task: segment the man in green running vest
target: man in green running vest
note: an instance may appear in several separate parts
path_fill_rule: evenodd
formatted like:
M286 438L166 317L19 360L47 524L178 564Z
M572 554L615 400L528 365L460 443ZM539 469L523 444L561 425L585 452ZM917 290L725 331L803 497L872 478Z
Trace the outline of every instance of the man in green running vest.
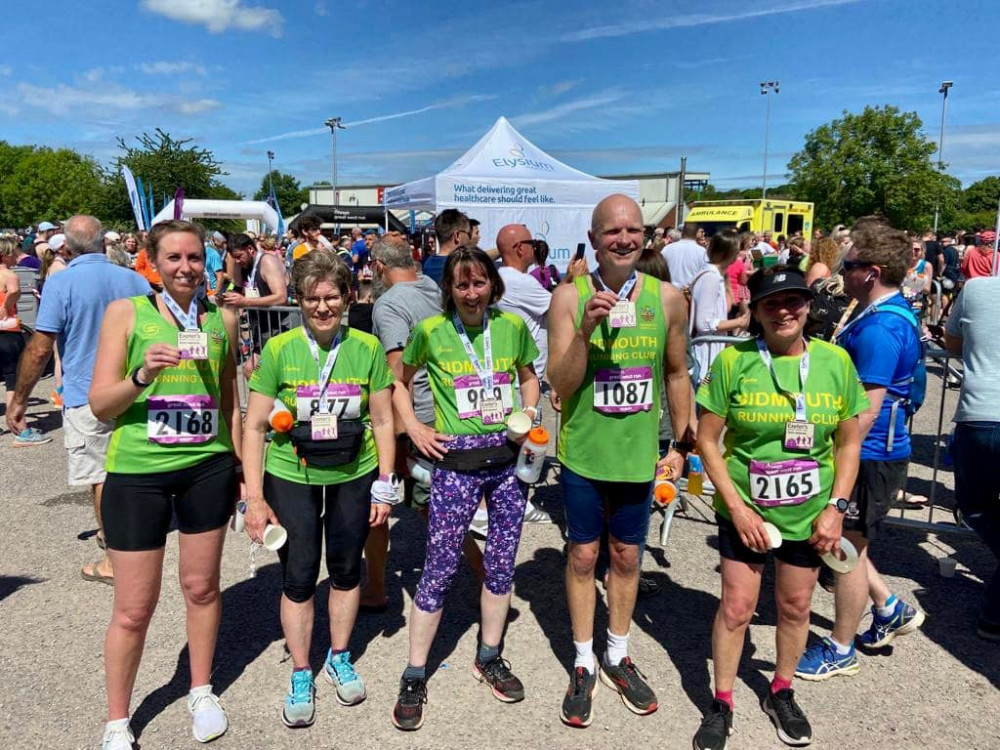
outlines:
M681 294L669 284L634 271L644 243L641 208L628 196L614 194L599 203L593 213L589 239L595 251L597 271L556 288L549 313L549 381L562 400L563 419L558 451L569 539L566 580L576 657L572 679L562 706L562 721L572 726L588 726L592 719L592 699L596 684L593 645L593 626L596 598L594 574L602 532L608 524L610 563L607 590L609 617L606 653L600 664L600 679L618 692L628 708L638 714L649 714L657 709L656 697L628 655L628 633L638 589L640 547L647 535L653 478L657 468L661 383L665 383L670 416L675 435L686 435L691 390L686 367L686 312ZM663 461L679 477L684 458L673 449Z

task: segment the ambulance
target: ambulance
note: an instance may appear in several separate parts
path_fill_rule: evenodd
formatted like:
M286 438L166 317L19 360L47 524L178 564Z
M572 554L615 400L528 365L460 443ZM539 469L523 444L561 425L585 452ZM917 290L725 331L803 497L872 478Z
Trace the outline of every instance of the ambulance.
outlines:
M811 239L813 229L814 203L807 202L768 198L715 201L697 201L692 203L685 221L697 223L710 236L723 229L749 230L758 234L770 230L776 239L779 235L791 236L800 231L805 238Z

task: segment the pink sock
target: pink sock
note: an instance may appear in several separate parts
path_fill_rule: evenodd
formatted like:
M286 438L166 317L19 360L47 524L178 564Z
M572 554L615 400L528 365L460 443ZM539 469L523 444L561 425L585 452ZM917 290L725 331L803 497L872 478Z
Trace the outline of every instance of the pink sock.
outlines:
M716 699L727 704L732 712L734 708L733 697L733 691L723 691L715 690L715 699Z
M772 695L784 689L787 689L791 687L791 680L775 675L772 681L770 690Z

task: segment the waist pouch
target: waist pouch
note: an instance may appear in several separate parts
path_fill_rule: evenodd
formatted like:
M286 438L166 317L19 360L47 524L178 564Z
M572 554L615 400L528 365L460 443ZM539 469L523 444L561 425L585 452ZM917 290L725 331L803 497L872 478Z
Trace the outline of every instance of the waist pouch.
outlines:
M501 445L460 449L450 448L443 458L435 462L435 467L450 471L472 471L499 468L509 465L516 460L518 453L518 446L510 441L506 441Z
M312 440L312 429L309 423L299 424L288 433L298 457L308 465L327 468L351 463L356 460L364 440L365 426L363 422L354 420L337 421L338 437L333 440Z

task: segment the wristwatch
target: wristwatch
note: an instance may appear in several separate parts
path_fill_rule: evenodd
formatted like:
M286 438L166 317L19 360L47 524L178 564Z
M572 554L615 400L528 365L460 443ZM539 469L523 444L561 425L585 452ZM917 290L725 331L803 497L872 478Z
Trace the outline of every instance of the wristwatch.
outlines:
M835 507L839 513L846 513L849 506L849 502L847 498L839 497L831 497L828 504Z
M131 373L131 379L134 385L137 387L144 389L152 385L152 382L148 383L145 383L140 380L138 375L142 368L142 365L134 369Z
M694 449L694 444L689 441L675 441L677 440L671 442L670 449L685 455Z

